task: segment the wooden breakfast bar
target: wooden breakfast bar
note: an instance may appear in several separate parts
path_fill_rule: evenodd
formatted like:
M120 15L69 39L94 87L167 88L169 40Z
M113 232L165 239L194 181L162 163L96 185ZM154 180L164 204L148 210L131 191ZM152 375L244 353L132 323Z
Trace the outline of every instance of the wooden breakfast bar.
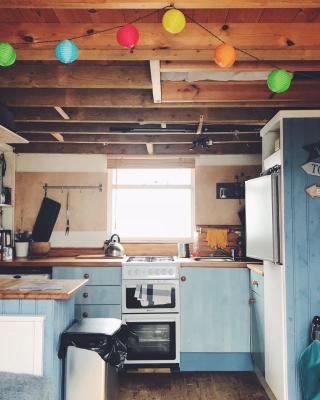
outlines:
M27 316L32 317L42 317L43 323L43 333L42 337L43 347L41 352L42 356L42 374L46 377L51 380L55 391L55 400L61 400L62 363L58 356L59 339L62 332L70 326L74 320L75 300L74 295L87 283L87 279L77 279L65 280L55 279L51 280L39 279L0 279L0 323L2 318L7 325L6 316L14 318L16 324L21 321L20 327L23 323ZM11 344L10 334L6 341L7 348L4 349L9 361L12 347L12 357L16 355L13 339ZM23 348L34 341L22 331L20 337L22 342L18 344ZM9 372L31 372L27 370L23 370L23 366L28 364L21 360L21 369L16 371L9 370ZM44 290L33 290L42 286ZM23 350L19 353L22 359ZM30 289L23 290L24 286ZM14 365L19 365L18 360Z

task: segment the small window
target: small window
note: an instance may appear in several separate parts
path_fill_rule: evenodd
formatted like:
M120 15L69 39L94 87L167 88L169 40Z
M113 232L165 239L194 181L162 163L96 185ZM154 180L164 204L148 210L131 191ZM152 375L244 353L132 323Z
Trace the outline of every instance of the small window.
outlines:
M118 233L123 240L140 241L165 241L190 240L193 230L193 171L190 167L181 169L112 169L111 199L112 203L111 218L112 224L111 231Z

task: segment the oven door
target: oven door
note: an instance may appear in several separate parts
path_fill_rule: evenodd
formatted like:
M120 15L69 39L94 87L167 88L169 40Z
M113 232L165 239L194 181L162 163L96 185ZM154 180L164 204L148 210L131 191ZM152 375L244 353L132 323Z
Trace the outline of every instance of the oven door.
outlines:
M178 314L158 315L145 315L139 314L137 315L123 315L123 320L127 325L129 329L133 334L129 339L127 345L128 352L127 357L126 364L179 364L180 360L180 318Z
M122 313L175 313L179 312L180 303L179 302L180 297L179 292L179 280L123 280L122 287ZM139 299L139 294L142 294L142 290L144 295L143 299Z

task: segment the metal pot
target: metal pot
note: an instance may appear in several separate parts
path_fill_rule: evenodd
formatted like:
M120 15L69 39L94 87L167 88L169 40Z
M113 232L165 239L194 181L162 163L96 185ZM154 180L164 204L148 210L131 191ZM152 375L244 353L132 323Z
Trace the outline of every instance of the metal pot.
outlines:
M124 249L120 242L120 238L118 234L113 234L110 239L105 241L104 246L105 255L109 257L120 257L124 256Z

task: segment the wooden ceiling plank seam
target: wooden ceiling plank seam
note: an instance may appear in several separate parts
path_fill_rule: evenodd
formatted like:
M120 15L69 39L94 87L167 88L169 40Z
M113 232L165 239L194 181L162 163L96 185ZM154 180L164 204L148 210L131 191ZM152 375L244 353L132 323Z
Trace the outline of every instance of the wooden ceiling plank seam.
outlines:
M93 0L89 1L67 0L63 1L59 0L1 0L1 8L39 8L82 9L159 9L167 7L171 5L171 1L159 0ZM212 0L175 0L175 7L182 9L214 9L251 8L317 8L319 4L318 0L230 0L215 0L213 3Z

